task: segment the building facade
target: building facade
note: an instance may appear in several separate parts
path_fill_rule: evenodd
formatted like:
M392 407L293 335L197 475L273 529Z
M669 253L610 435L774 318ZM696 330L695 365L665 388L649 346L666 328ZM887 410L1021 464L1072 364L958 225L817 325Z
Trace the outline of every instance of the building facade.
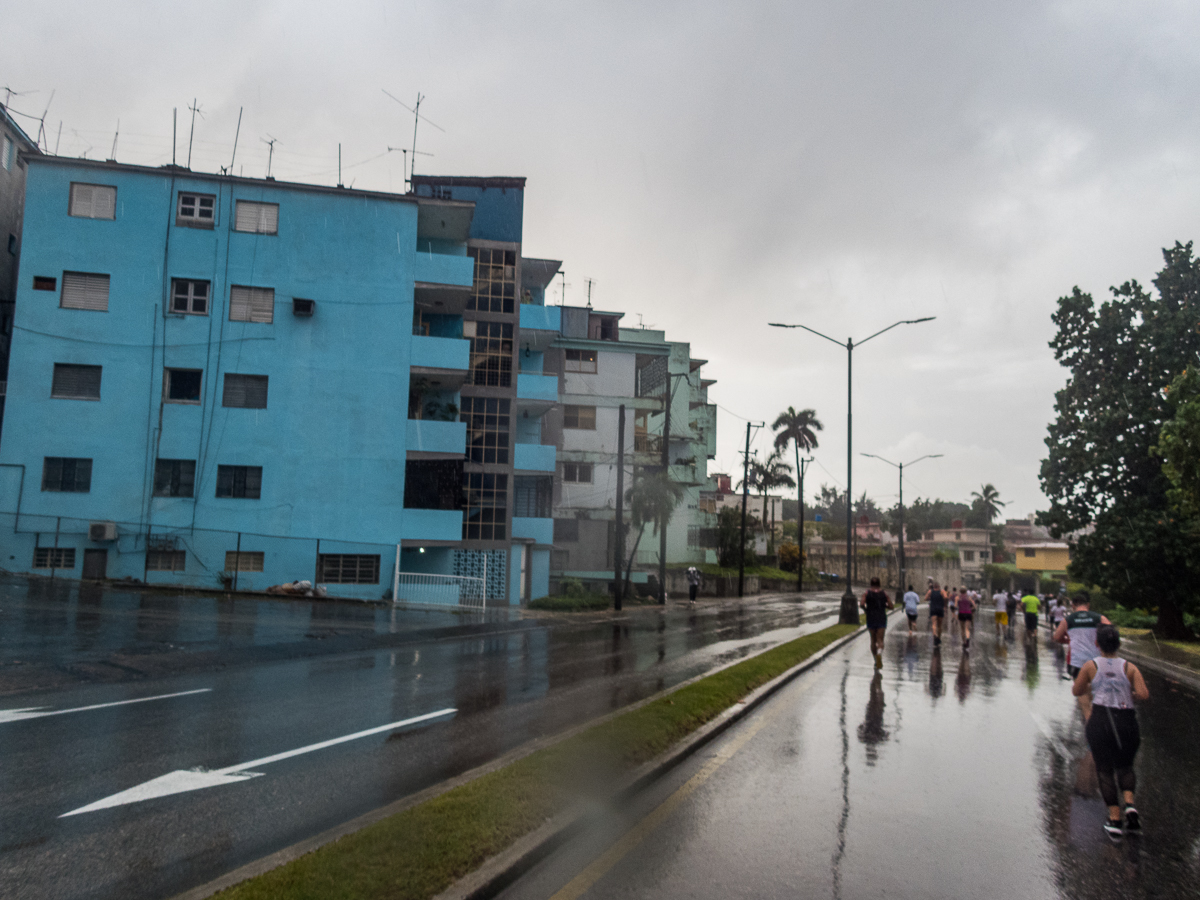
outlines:
M6 108L0 103L0 237L5 243L5 248L0 254L0 429L2 429L5 392L3 385L7 379L22 232L27 163L22 155L39 155L38 147L10 116Z
M527 462L545 479L554 466L514 445L513 418L555 392L539 382L523 392L518 366L522 179L418 179L414 194L397 195L78 160L28 155L21 266L16 296L7 423L0 451L6 569L77 577L129 577L156 583L257 590L301 578L326 585L330 593L370 599L390 595L396 571L427 577L403 580L399 599L421 601L419 585L460 576L486 578L488 604L515 602L547 592L551 527L548 503L519 505L520 476Z

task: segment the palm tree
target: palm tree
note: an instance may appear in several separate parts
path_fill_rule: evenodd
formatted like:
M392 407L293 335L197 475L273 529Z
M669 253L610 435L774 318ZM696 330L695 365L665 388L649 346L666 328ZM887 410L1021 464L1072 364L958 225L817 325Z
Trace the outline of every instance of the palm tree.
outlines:
M994 519L1007 504L999 500L999 494L996 488L990 483L982 485L981 490L971 494L975 504L986 516L989 530Z
M815 431L823 430L823 425L817 420L815 410L805 409L798 412L790 405L787 410L779 414L771 427L776 432L775 441L776 451L782 453L790 442L794 444L796 459L796 473L798 477L798 500L799 504L798 527L799 560L798 565L798 592L802 592L803 582L803 539L804 517L803 492L803 470L800 459L802 452L807 452L817 447L818 443Z
M656 527L665 528L685 492L682 486L669 480L666 472L641 477L626 493L626 501L629 508L631 526L639 529L626 566L626 575L624 593L628 597L630 585L630 571L641 539L648 524L654 523Z

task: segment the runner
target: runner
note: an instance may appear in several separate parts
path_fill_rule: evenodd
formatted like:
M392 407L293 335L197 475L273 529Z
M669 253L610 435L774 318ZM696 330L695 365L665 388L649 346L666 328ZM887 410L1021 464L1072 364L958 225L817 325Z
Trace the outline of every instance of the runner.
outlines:
M994 613L997 643L999 643L1003 638L1002 630L1006 628L1008 624L1007 603L1007 594L1004 590L993 593Z
M887 610L893 609L893 603L885 592L880 589L880 579L876 577L871 579L869 588L860 600L860 605L866 612L866 624L870 634L872 652L875 656L875 668L882 668L882 652L887 625Z
M1040 608L1040 601L1036 593L1030 592L1021 597L1020 602L1024 610L1025 639L1036 638Z
M1082 590L1072 598L1073 611L1060 621L1053 634L1053 640L1068 646L1068 673L1071 678L1077 678L1084 665L1101 653L1096 642L1097 629L1102 625L1111 624L1107 618L1098 613L1090 611L1090 594ZM1078 695L1080 708L1086 722L1091 718L1091 700L1088 695Z
M903 601L909 629L909 634L913 636L916 632L915 628L917 620L920 597L914 590L910 583L906 592L903 596Z
M967 590L963 589L958 598L957 611L958 620L963 631L963 650L969 652L975 603Z
M930 612L930 625L934 638L934 646L938 647L941 643L941 632L944 621L946 600L937 581L933 581L930 588L927 592L925 598L929 604Z
M699 588L701 586L702 576L697 567L691 566L686 571L687 580L689 587L689 599L691 604L695 604Z
M1006 592L1006 608L1008 619L1008 636L1011 640L1014 636L1018 603L1018 594L1010 590Z
M1073 694L1081 699L1088 694L1098 714L1088 720L1085 733L1096 767L1101 792L1109 811L1103 830L1113 839L1119 838L1122 832L1137 835L1141 830L1140 816L1134 806L1136 783L1133 762L1140 744L1140 733L1133 700L1143 702L1149 699L1149 692L1142 675L1137 667L1117 656L1120 645L1119 633L1113 625L1105 624L1095 630L1095 639L1101 655L1082 665L1072 689ZM1126 818L1122 824L1120 802L1123 798ZM1124 797L1118 797L1118 786Z

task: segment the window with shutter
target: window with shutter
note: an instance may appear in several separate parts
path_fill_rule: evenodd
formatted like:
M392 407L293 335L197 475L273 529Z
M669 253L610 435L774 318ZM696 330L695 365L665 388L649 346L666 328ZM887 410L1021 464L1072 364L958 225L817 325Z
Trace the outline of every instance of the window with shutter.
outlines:
M72 183L70 190L69 216L96 219L115 219L115 204L117 189L113 186L78 183Z
M70 272L63 272L60 308L79 309L97 311L108 311L110 278L109 274Z
M226 373L224 377L223 407L262 409L267 408L268 375L249 375Z
M268 288L241 286L233 285L230 289L229 317L231 321L240 321L271 324L273 320L274 298L274 288Z
M279 204L242 200L238 200L236 206L234 231L262 234L277 234Z
M262 467L252 466L229 466L219 465L216 489L216 498L260 499L261 495Z
M62 364L55 363L54 366L51 398L100 400L100 391L102 366Z
M42 490L53 492L90 492L90 482L93 460L89 458L68 458L44 457Z
M14 145L12 140L6 134L3 138L3 147L0 153L0 163L4 170L10 170L12 164L14 152Z
M264 552L258 551L227 551L225 555L225 571L230 572L236 571L241 572L262 572L264 568Z
M157 497L192 497L194 492L195 460L165 459L156 459L153 495Z

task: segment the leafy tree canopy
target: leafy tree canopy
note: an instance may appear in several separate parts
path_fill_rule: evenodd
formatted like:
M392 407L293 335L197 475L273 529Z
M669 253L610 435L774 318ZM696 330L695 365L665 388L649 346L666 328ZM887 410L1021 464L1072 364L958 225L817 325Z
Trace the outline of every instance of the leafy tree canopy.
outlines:
M1048 426L1048 455L1041 465L1041 484L1052 505L1038 517L1058 537L1092 525L1094 530L1077 538L1071 570L1076 579L1101 586L1113 600L1125 606L1158 610L1158 631L1169 636L1188 637L1182 611L1196 608L1194 540L1188 536L1167 496L1172 486L1160 458L1151 451L1173 412L1166 388L1195 360L1200 344L1200 266L1190 242L1163 250L1164 266L1155 279L1156 296L1133 280L1111 290L1111 299L1099 305L1077 288L1059 300L1053 320L1059 331L1050 343L1057 360L1070 372L1066 386L1056 394L1056 419Z

